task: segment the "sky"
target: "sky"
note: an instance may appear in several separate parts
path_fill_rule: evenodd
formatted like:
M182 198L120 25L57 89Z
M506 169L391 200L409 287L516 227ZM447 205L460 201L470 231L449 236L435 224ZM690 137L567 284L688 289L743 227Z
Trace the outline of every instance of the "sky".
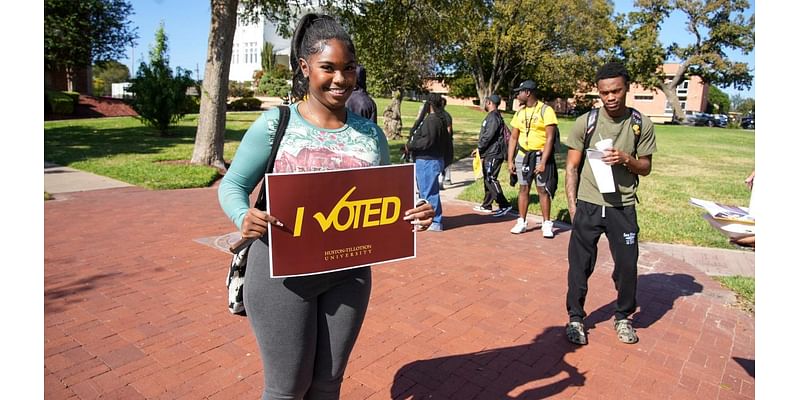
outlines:
M180 67L192 71L194 79L203 75L210 25L210 2L193 0L131 0L134 14L128 18L137 29L139 37L136 47L127 50L126 57L118 60L134 71L141 61L145 61L159 24L163 21L168 40L170 64L173 68ZM685 28L685 19L680 12L675 14L666 20L661 33L662 43L673 43L686 44L689 38ZM755 70L755 51L746 56L734 51L729 56L734 60L747 62L753 72ZM633 10L634 0L615 0L615 12L622 13ZM739 94L744 98L755 98L755 84L750 89L739 92L732 88L720 88L730 95ZM749 16L754 12L754 0L750 0Z

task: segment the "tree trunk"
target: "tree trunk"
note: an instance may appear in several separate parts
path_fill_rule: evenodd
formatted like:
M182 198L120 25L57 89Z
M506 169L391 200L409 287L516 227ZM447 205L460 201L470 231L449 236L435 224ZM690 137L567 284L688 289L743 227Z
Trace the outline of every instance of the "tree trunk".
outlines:
M688 63L683 63L678 68L672 80L669 82L662 83L660 86L671 106L673 110L673 119L681 122L681 123L686 121L686 116L684 111L681 107L677 94L677 88L685 79L684 75L688 67Z
M673 110L673 119L681 122L685 122L686 118L684 110L681 107L676 91L676 86L669 84L662 84L661 89L664 93Z
M223 155L226 119L226 105L228 90L228 81L234 36L236 27L238 0L211 0L211 26L202 89L198 124L191 164L210 165L226 171Z
M401 118L400 107L402 100L402 93L399 89L392 92L392 100L383 113L384 121L384 132L388 140L393 140L401 137L402 122Z

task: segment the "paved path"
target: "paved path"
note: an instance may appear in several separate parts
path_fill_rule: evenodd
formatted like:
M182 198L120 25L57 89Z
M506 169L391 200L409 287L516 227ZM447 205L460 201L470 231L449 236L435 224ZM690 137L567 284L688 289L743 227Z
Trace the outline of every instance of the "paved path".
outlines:
M373 268L373 290L367 318L347 368L342 399L529 399L552 398L595 399L754 399L755 371L755 317L735 307L733 295L682 256L643 244L640 261L639 310L634 319L642 340L634 346L618 343L612 326L614 290L610 277L612 261L605 245L601 250L587 301L589 346L571 346L563 336L568 232L562 225L553 240L542 239L537 230L519 236L507 233L514 217L498 218L473 213L471 204L446 198L444 209L448 231L420 233L417 258ZM207 399L258 398L262 382L258 350L246 319L228 314L224 281L229 255L209 245L233 228L216 203L216 188L162 191L125 187L68 193L64 200L45 202L45 312L44 375L46 399Z

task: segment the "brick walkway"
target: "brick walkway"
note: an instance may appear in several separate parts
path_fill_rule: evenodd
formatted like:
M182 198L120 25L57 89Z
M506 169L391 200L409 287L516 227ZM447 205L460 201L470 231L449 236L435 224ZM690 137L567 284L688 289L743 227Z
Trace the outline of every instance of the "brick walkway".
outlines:
M420 233L417 259L374 267L372 299L366 320L347 369L342 399L529 399L552 398L597 399L754 399L755 367L754 317L730 305L735 301L730 292L686 262L655 251L643 251L640 260L639 312L635 318L641 340L636 346L618 343L612 322L614 292L610 256L603 241L587 304L590 345L578 348L567 343L563 335L568 233L561 230L553 240L543 240L538 230L521 235L508 234L513 217L501 220L471 212L471 204L454 201L445 203L445 233ZM196 241L234 230L217 205L215 188L172 191L151 191L133 187L67 194L45 204L45 398L50 399L205 399L259 398L262 381L257 346L245 319L228 314L224 278L229 255Z

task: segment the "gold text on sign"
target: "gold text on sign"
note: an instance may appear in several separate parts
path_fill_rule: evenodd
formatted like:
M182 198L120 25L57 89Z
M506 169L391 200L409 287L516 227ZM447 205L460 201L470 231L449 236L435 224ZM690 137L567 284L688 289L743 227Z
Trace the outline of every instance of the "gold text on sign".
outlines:
M331 211L326 215L322 212L317 212L313 216L324 233L333 226L335 230L341 232L346 230L372 227L391 224L398 220L400 212L400 199L395 196L357 200L349 200L350 195L358 188L354 186L343 195ZM305 207L298 207L296 215L293 237L299 237L302 232L302 226Z

